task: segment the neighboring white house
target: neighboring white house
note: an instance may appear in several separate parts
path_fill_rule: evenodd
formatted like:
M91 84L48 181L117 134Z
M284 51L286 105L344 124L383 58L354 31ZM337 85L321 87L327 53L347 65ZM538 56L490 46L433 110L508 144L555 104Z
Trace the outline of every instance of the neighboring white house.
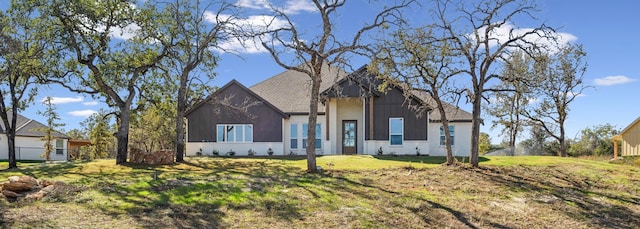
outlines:
M18 114L16 121L16 135L15 139L16 159L19 160L45 160L41 156L44 152L44 142L41 138L46 134L41 130L48 127L46 125ZM55 139L51 142L55 149L50 155L51 161L64 161L68 160L68 154L67 150L69 137L61 133L56 131L53 135ZM7 136L5 132L4 124L0 120L0 130L2 134L0 134L0 160L8 160L8 147ZM8 119L12 119L10 115Z
M334 67L324 66L321 88L321 101L318 105L318 116L316 128L316 154L363 154L376 155L380 149L384 154L394 153L398 155L415 155L418 150L420 154L445 155L444 138L439 113L428 96L414 91L408 92L397 85L390 86L386 92L378 91L378 86L381 82L366 71L366 65L350 75ZM254 151L256 155L266 155L270 150L275 155L304 154L307 141L310 84L309 77L298 72L290 70L265 80L249 88L233 80L187 112L187 132L186 155L195 155L198 151L205 155L210 155L215 151L223 155L231 150L238 155L247 155L249 151ZM469 155L471 135L471 114L446 103L446 111L450 126L449 130L453 137L453 147L455 155Z

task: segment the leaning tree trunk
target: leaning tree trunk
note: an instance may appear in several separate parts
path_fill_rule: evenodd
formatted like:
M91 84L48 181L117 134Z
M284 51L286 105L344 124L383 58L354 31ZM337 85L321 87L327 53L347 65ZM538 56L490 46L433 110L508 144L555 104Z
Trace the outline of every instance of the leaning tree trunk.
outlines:
M130 121L130 108L127 106L123 107L120 107L120 118L118 128L116 135L117 141L117 145L116 164L118 165L123 164L127 162L128 150L128 140Z
M433 86L432 85L433 96L435 98L438 108L439 113L440 111L440 117L442 125L443 130L442 130L445 135L445 139L446 159L446 165L450 166L454 164L455 162L455 158L453 157L453 153L451 144L450 140L451 140L450 136L449 127L449 123L442 101L438 98L440 98L438 93L437 92L437 88L433 88Z
M317 172L316 159L316 155L315 148L316 144L321 144L316 142L316 127L318 111L319 91L322 80L320 77L320 70L315 72L319 75L314 79L312 79L312 83L310 104L310 108L308 124L307 137L306 156L307 154L307 171L311 173Z

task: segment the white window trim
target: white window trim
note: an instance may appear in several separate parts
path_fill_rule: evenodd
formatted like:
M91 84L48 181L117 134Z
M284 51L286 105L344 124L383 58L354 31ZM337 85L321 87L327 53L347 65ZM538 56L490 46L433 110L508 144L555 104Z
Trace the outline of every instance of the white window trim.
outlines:
M316 123L316 132L317 132L319 126L320 130L320 134L316 133L316 150L320 150L323 148L322 145L322 124L320 123ZM301 136L303 137L299 138L303 141L301 143L302 149L306 149L306 145L304 141L307 139L307 133L308 132L304 131L304 125L306 125L308 131L308 123L301 123Z
M389 120L389 145L392 147L396 147L403 146L404 142L405 142L404 137L404 118L398 117L390 117ZM394 135L398 135L398 133L392 133L392 129L391 124L392 126L392 121L390 120L400 120L401 122L401 130L400 134L402 138L401 143L402 144L391 144L391 136Z
M441 147L446 147L446 143L441 140L442 137L447 135L444 135L444 131L443 130L440 134L441 129L444 130L444 126L442 125L440 125L439 128L439 137L438 139L440 148ZM453 147L455 147L456 143L455 136L455 125L448 125L448 127L453 129L453 134L449 136L453 137L453 143L455 143L450 145ZM452 131L450 130L449 130L450 132Z
M216 127L216 142L219 143L253 143L254 136L253 132L254 128L253 129L253 124L217 124ZM226 134L227 125L228 126L243 126L242 131L241 138L242 136L242 141L238 141L237 138L237 129L234 127L232 135L233 135L234 139L234 141L230 141L226 140L227 141L221 141L219 140L220 136L219 135L218 130L222 125L225 132L224 134ZM246 141L246 136L245 130L247 126L250 126L251 132L251 141ZM224 136L223 139L225 139Z
M56 149L55 154L58 155L63 155L64 153L64 140L60 139L55 139L55 144L56 146L55 151ZM56 143L60 142L61 144L60 148L58 148L58 144ZM59 152L61 153L58 153Z
M301 149L301 144L297 144L299 143L298 141L300 132L299 129L299 123L290 123L289 128L289 146L291 150L297 150ZM296 134L297 135L293 136L292 132L292 126L295 125ZM296 142L296 148L293 148L292 143L291 145L291 140L295 140Z

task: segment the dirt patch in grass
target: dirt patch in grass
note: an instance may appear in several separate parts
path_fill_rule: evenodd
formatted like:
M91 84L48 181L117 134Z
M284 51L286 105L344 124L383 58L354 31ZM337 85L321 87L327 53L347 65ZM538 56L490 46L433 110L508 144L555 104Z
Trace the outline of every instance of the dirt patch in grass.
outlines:
M68 192L73 198L59 198L41 202L11 203L0 200L0 222L11 227L89 227L230 228L522 228L535 227L598 228L633 228L640 224L640 170L630 166L584 161L564 161L553 163L547 158L520 157L512 159L500 158L501 165L484 165L480 168L436 166L421 166L410 158L394 161L386 159L374 162L383 169L342 169L328 168L321 174L307 174L293 160L267 159L191 158L185 164L152 167L136 166L111 166L108 161L60 167L58 171L48 167L42 171L27 169L20 172L44 176L49 175L66 177L69 184L79 187ZM351 163L365 163L376 158L338 158L330 158L332 163L346 167ZM540 162L527 160L544 160L544 165Z

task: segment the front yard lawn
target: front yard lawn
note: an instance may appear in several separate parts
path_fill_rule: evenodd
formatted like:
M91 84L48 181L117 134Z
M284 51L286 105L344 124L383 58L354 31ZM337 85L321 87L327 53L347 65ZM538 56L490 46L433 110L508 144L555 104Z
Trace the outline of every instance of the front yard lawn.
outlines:
M0 173L0 181L12 175L29 175L41 179L64 181L67 185L41 200L33 202L0 200L0 225L21 228L73 227L86 228L134 228L145 227L168 228L440 228L445 227L500 228L554 227L577 228L633 228L640 225L640 168L631 166L571 158L543 157L482 157L481 168L440 166L443 157L322 156L317 159L323 170L322 174L308 174L304 172L306 162L303 157L289 158L187 158L185 163L165 166L115 165L115 160L106 160L25 166L15 170L7 170Z

